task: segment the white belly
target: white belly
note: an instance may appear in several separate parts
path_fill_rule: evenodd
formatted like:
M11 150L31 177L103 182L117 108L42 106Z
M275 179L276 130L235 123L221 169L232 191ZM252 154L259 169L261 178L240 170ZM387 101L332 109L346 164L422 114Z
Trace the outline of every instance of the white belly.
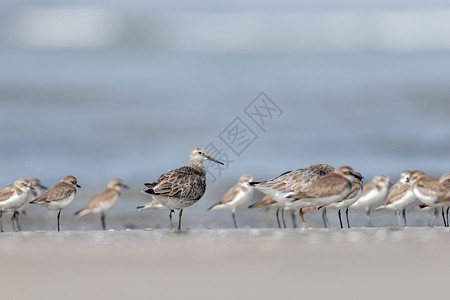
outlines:
M180 209L182 209L191 206L197 202L199 200L186 199L171 197L167 197L155 195L152 195L153 198L161 204L165 206L171 210Z
M26 204L30 199L31 193L29 190L27 193L23 193L19 195L17 195L14 191L14 193L8 200L0 202L0 210L16 210L20 208Z
M49 209L56 210L62 209L68 206L73 200L75 196L75 193L72 193L70 196L64 199L62 199L58 201L53 201L49 202L41 203L42 205Z

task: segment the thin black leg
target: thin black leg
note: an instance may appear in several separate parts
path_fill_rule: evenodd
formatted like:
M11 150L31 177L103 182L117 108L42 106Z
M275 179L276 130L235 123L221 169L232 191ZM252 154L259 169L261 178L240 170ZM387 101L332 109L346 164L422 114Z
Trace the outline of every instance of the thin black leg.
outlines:
M11 218L13 229L16 233L18 231L16 225L16 221L15 223L16 216L14 212L13 213Z
M280 208L277 208L276 212L277 224L278 222L278 227L281 228L281 224L279 218L279 212Z
M292 211L291 212L291 217L293 225L293 228L297 228L297 225L295 215L295 210L294 210Z
M339 208L338 213L338 214L341 230L343 227L341 216L341 211Z
M448 227L448 223L447 225L445 215L444 208L443 206L441 209L444 225L444 227Z
M180 209L179 215L179 219L178 230L181 230L181 221L183 209Z
M61 209L60 209L57 216L57 230L59 233L60 229L60 219Z
M346 211L346 219L348 228L350 228L350 226L348 214L348 210L349 210L347 206Z
M406 227L407 223L406 218L406 208L402 210L403 224L404 222L403 227Z
M445 217L447 220L447 226L448 224L448 211L450 208L450 207L447 207L447 211L445 213Z
M3 232L2 219L2 217L3 211L0 211L0 232Z
M281 215L284 228L287 228L285 221L284 212L284 208L282 208L281 211Z
M176 212L174 210L170 210L169 217L171 225L171 228L173 228L172 214Z
M237 223L235 217L235 213L236 212L232 211L232 216L235 228L238 228Z
M106 230L105 219L105 215L103 212L101 215L101 221L103 230Z

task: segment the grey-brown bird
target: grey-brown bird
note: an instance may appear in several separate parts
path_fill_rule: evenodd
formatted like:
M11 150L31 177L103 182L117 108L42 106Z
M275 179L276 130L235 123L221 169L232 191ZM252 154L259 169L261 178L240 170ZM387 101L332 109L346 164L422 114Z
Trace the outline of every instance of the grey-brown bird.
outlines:
M89 214L101 214L101 221L103 230L106 230L105 217L105 212L111 209L115 204L117 200L121 193L121 188L128 188L122 181L121 179L116 178L111 180L108 184L106 189L96 195L81 209L74 214L80 217Z
M73 200L76 194L76 187L80 188L82 187L78 185L77 180L74 176L65 176L61 181L50 188L40 197L30 202L32 204L40 204L48 209L55 210L59 210L57 217L57 227L58 233L60 230L60 218L61 210L69 205Z

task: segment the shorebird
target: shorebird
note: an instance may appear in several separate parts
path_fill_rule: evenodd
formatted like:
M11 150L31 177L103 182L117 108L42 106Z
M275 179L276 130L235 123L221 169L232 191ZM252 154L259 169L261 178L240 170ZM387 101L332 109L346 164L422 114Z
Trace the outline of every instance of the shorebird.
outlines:
M242 175L237 184L233 186L230 190L228 190L219 202L208 208L208 210L223 210L223 209L232 211L232 216L235 228L238 228L237 223L235 217L235 213L236 209L243 206L248 203L253 196L254 190L249 186L249 182L253 180L253 177L250 175Z
M30 205L29 201L33 200L41 196L43 191L47 189L47 187L43 186L40 181L40 180L36 178L31 178L31 182L33 189L31 190L31 194L30 198L23 206L18 209L17 210L18 214L16 218L16 221L18 229L21 230L18 220L18 216L21 214L25 215L26 214L26 210L30 207Z
M350 208L365 209L367 220L367 226L373 227L370 216L372 209L381 203L386 199L388 191L389 183L389 177L385 175L378 175L373 178L374 179L363 187L363 191L360 197Z
M450 173L446 173L448 174L444 174L439 180L439 183L443 186L450 192ZM447 207L446 214L446 218L447 226L449 223L449 211L450 207Z
M374 211L385 209L394 210L397 217L397 225L401 227L400 217L400 213L402 214L404 226L406 226L406 210L409 206L413 205L416 200L412 190L412 186L410 182L411 171L406 170L401 173L400 180L393 185L390 189L388 193L387 198L382 204L374 209Z
M8 211L13 211L12 221L13 225L15 231L20 230L17 221L17 216L18 214L17 209L21 208L26 202L28 202L31 196L31 192L33 188L30 179L26 178L20 178L13 183L0 190L0 231L3 232L2 221L2 216L3 212Z
M330 208L337 209L338 211L338 215L341 228L343 228L343 226L341 216L341 209L346 209L346 219L348 228L350 228L350 226L348 214L348 207L355 203L360 197L363 191L362 180L359 178L363 178L361 174L357 172L355 172L355 173L357 177L353 179L352 184L352 189L349 195L341 201L339 202L333 203L329 205L324 208Z
M158 201L154 199L142 205L138 206L137 205L137 210L141 211L142 210L150 209L157 210L170 210L169 217L171 225L172 228L173 226L172 219L172 215L174 212L174 210L171 210L167 207L158 202Z
M277 223L279 228L282 228L279 216L281 211L282 220L284 229L285 228L287 228L286 223L284 218L284 214L285 210L291 211L290 212L290 213L294 229L295 228L297 228L297 223L295 217L295 215L297 211L293 209L286 209L285 206L280 204L274 200L273 199L270 195L265 195L262 199L254 203L247 208L251 208L249 209L261 207L262 208L266 208L267 210L271 209L275 209L276 211L276 215Z
M286 172L270 180L259 182L250 182L250 186L270 196L282 207L293 208L290 203L292 199L287 198L291 195L298 193L302 191L318 179L334 171L332 166L325 164L313 164L306 168ZM303 227L306 228L306 223L303 217L303 212L300 208L299 213L303 223Z
M209 156L203 148L196 148L191 151L189 158L189 166L185 166L174 170L169 171L161 175L157 181L152 183L145 183L145 185L148 189L142 192L150 195L160 203L172 210L179 209L179 219L178 230L181 230L181 221L183 209L196 203L204 194L206 187L206 175L203 163L204 161L209 160L223 165L223 163Z
M252 209L255 208L266 208L267 210L272 209L276 209L276 216L278 227L281 228L281 225L279 217L279 212L281 208L282 210L284 206L279 205L270 195L265 195L262 199L250 205L248 208Z
M442 208L442 214L444 221L444 226L448 226L445 218L443 206L450 206L450 195L447 189L436 180L428 176L424 172L417 170L411 173L410 181L413 187L412 189L415 196L425 205L435 208L435 217L437 214L439 206ZM434 221L431 226L432 228L434 225Z
M300 208L319 206L317 207L325 207L334 203L340 202L348 196L351 192L353 179L357 178L362 181L362 176L358 173L353 171L353 169L347 166L343 166L324 176L319 179L300 192L289 196L288 198L292 198L292 206Z
M120 195L122 188L128 188L122 181L122 180L117 178L109 181L107 188L98 194L90 201L80 210L74 214L80 217L89 214L101 214L101 221L103 230L106 230L105 219L105 212L112 208L115 204L117 200Z
M78 185L77 180L74 176L65 176L61 181L50 188L40 197L30 202L32 204L40 204L48 209L55 210L59 210L57 217L57 225L58 233L60 230L60 218L61 210L69 205L73 200L76 194L76 187L80 188L82 187Z

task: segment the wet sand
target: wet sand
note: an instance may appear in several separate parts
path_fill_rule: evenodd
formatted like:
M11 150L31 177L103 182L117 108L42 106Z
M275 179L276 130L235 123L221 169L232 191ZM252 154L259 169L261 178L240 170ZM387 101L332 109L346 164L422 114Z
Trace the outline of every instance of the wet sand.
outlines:
M449 271L450 228L408 228L404 229L388 228L358 228L352 229L190 229L181 231L161 229L148 230L43 232L3 233L0 238L2 297L61 299L93 298L98 299L326 299L379 299L383 297L408 299L445 297Z

